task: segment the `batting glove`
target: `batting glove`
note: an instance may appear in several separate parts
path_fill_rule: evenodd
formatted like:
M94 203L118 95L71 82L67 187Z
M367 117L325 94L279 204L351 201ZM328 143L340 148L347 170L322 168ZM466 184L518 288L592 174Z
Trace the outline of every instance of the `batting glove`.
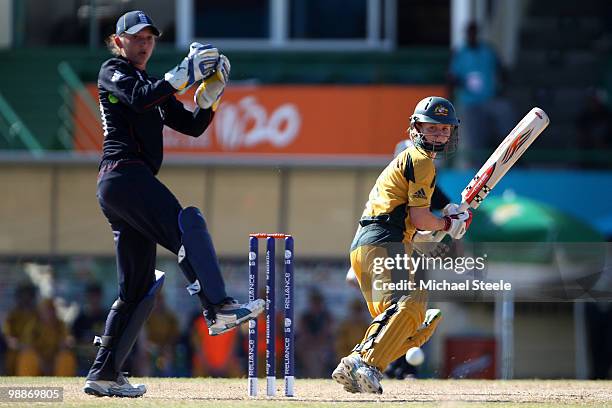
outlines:
M446 231L452 238L457 240L462 238L466 232L470 225L472 220L472 213L468 210L460 213L444 216L445 226L444 231Z
M180 64L165 74L164 79L168 82L178 91L184 90L196 82L206 78L212 74L219 61L219 54L218 49L208 44L202 44L195 42L190 45L190 51Z
M194 95L194 101L200 108L205 109L211 108L216 111L228 80L231 68L229 61L224 55L221 55L215 70L215 74L203 81L201 85L197 89Z
M459 205L454 203L448 203L442 210L442 214L443 216L447 216L454 215L460 213L459 209Z

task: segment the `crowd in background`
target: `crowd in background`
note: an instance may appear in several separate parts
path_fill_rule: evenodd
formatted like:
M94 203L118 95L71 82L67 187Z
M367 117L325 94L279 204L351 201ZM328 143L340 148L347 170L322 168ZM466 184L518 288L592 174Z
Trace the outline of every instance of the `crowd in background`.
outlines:
M66 376L85 375L97 353L93 342L94 336L103 334L107 311L110 306L103 303L102 287L95 282L87 286L85 300L73 322L69 324L59 319L53 299L39 297L36 287L29 283L18 285L15 291L14 304L3 323L0 341L1 375L34 376ZM146 329L138 340L128 360L128 372L135 376L179 377L184 376L240 377L246 375L248 334L246 326L219 336L210 336L202 314L194 314L185 328L181 328L176 313L168 307L162 292L157 299L155 308L146 324ZM359 342L369 323L369 317L360 299L354 299L345 320L335 321L328 310L323 295L313 288L308 295L307 306L299 316L295 338L296 352L296 376L304 378L327 378L339 356L346 355ZM260 376L265 372L265 318L261 315L258 326L258 365ZM283 331L277 329L276 347L277 351L277 372L281 373L283 350ZM276 315L277 328L283 328L282 312Z
M480 28L476 22L471 22L466 26L464 43L452 53L447 75L448 94L455 104L460 121L460 147L450 164L456 168L479 167L529 109L525 106L516 106L509 95L511 74L499 57L494 47L482 39ZM563 165L590 169L610 167L610 160L603 160L596 155L612 148L612 114L608 93L603 87L588 89L584 100L562 101L556 102L578 104L583 107L573 119L575 140L573 148L584 153L578 161ZM545 109L556 100L547 88L537 89L538 102ZM556 144L563 144L560 139Z
M90 282L78 297L78 312L70 318L61 311L61 298L45 298L40 289L29 281L15 286L11 305L0 324L0 376L85 376L97 352L92 340L104 332L106 315L112 301L105 300L103 284ZM163 293L170 295L172 288L167 288L157 297L155 307L126 364L126 371L133 376L176 377L245 377L247 364L248 326L244 325L238 329L219 336L210 336L203 316L194 309L181 316L186 310L174 302L170 307ZM343 309L342 315L332 313L332 300L313 286L302 292L301 307L296 311L295 354L295 369L297 378L328 378L339 357L349 354L353 347L360 341L370 322L364 302L352 288L347 287L348 297L334 299L333 307ZM612 376L612 355L611 351L612 325L608 324L612 316L610 302L586 303L586 328L591 378L604 379ZM403 357L390 364L385 373L386 377L402 379L411 376L430 375L409 366ZM276 333L277 375L283 376L283 308L277 306ZM265 376L265 318L262 314L258 321L258 374Z

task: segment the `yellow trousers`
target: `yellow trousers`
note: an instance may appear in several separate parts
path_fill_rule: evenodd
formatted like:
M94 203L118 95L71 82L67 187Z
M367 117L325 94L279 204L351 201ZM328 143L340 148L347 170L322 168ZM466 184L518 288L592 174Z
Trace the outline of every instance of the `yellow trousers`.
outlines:
M402 251L394 251L392 246L385 246L363 245L353 250L350 255L351 265L354 271L369 311L374 320L368 328L362 341L357 349L363 360L368 364L374 366L383 371L388 364L405 354L408 349L415 346L420 346L427 341L435 329L440 319L436 320L433 324L419 330L424 320L427 302L427 292L421 290L403 291L395 290L391 284L410 281L414 282L414 276L409 269L387 268L383 259L394 258L397 252L411 253L411 248L402 248Z

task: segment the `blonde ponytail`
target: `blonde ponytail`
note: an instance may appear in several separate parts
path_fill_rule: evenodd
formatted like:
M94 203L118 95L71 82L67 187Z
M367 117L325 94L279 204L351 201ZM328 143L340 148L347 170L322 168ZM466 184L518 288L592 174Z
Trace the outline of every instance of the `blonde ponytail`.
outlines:
M114 56L122 56L121 49L116 43L114 39L118 36L115 34L111 34L106 38L105 42L108 49Z

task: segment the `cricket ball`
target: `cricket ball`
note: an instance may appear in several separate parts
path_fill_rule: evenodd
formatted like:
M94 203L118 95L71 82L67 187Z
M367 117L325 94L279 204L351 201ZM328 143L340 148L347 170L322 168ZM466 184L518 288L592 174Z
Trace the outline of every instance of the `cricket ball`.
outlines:
M425 355L421 348L419 347L411 347L406 353L405 358L407 362L413 366L417 366L422 364L423 363L425 359Z

